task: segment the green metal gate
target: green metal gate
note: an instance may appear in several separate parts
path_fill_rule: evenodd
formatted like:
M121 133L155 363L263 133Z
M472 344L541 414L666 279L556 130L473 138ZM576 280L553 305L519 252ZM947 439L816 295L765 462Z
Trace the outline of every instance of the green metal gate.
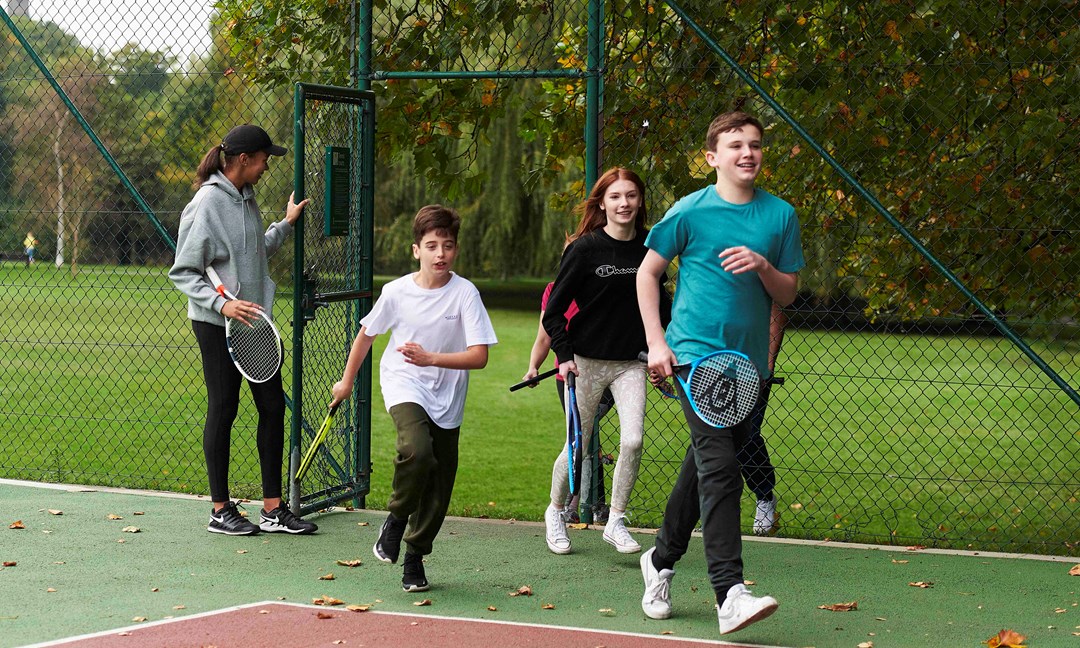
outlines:
M295 480L296 469L325 415L332 384L340 378L351 343L359 330L361 317L371 309L373 280L372 261L375 103L372 91L299 83L294 94L294 189L297 202L305 197L311 200L294 236L294 275L290 474L290 506L305 513L351 498L360 506L370 487L370 445L371 363L366 361L357 379L353 397L340 408L331 429L301 484Z

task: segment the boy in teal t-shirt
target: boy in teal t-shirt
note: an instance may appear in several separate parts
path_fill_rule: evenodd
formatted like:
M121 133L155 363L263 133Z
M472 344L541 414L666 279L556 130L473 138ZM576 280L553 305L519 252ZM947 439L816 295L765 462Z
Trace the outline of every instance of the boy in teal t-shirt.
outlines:
M649 371L658 378L672 376L673 367L722 348L744 352L757 366L763 377L769 377L769 327L772 304L789 305L796 296L798 270L805 265L801 248L799 225L792 205L754 186L762 161L762 125L755 117L739 111L717 116L708 130L706 159L717 175L716 183L680 199L650 232L645 244L650 249L638 271L638 298L649 348ZM642 556L641 565L646 587L641 606L648 617L663 619L671 615L670 586L675 564L686 551L691 533L700 518L710 580L716 593L720 634L732 633L772 614L778 606L774 597L755 597L743 584L740 528L740 498L743 485L736 453L749 436L749 420L731 428L716 429L700 420L683 398L682 404L690 431L690 444L669 500L655 546ZM672 320L665 333L660 321L658 279L677 256L679 260L679 277L672 309Z

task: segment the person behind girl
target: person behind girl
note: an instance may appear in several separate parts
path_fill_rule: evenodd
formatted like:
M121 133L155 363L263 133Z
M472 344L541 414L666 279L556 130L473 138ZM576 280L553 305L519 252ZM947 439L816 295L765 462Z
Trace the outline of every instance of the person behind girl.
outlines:
M421 208L414 219L412 255L419 261L419 270L386 284L371 311L360 322L362 326L352 345L341 380L332 387L332 406L350 397L355 378L377 335L392 330L390 341L381 358L379 377L385 404L398 432L392 491L387 507L388 513L372 552L382 562L397 563L402 541L406 542L402 586L407 593L429 590L423 563L444 520L456 478L459 439L470 370L486 367L489 347L498 341L477 289L472 283L451 271L458 252L459 215L452 209L435 204Z
M188 313L201 353L208 402L203 441L213 509L207 531L230 535L254 535L260 531L311 534L318 526L296 516L282 502L282 468L285 404L280 371L265 383L248 383L258 412L257 445L261 472L263 503L258 527L243 517L229 497L228 474L232 425L238 411L242 377L230 358L225 337L224 316L248 323L262 310L271 315L276 284L269 278L268 257L279 249L309 201L294 203L291 194L283 220L272 224L264 231L254 188L269 166L269 156L283 156L288 150L273 144L267 132L255 125L240 125L229 131L221 142L205 154L196 171L195 195L181 215L174 263L168 277L188 298ZM218 294L204 271L212 266L237 299L229 300Z
M557 356L561 378L572 372L577 376L577 395L584 447L588 447L596 412L604 390L611 388L620 423L620 449L613 476L609 518L602 538L622 553L635 553L642 549L625 527L625 511L640 466L646 393L644 371L636 355L647 346L637 304L635 280L637 269L648 250L644 247L647 213L644 201L644 184L635 172L616 167L603 174L578 209L581 214L580 224L565 250L542 322ZM571 549L564 508L568 492L566 447L554 463L550 502L545 515L547 547L555 554L568 554ZM566 312L573 301L580 308L568 330Z
M541 298L540 319L537 334L530 352L529 369L521 380L526 381L539 375L541 367L546 360L551 346L551 338L543 327L543 318L554 282L548 282ZM603 474L603 456L599 442L594 444L595 454L601 458L596 463L600 471L596 477L595 500L592 506L592 523L603 524L608 520L608 508L605 502ZM613 408L614 402L610 390L605 389L595 416L597 423ZM580 518L578 512L581 492L569 499L566 520L571 523L580 523ZM556 387L561 409L565 411L565 382L562 376L556 375ZM591 459L583 464L582 484L593 484L592 469L593 463ZM565 314L568 321L578 312L577 304L572 302ZM533 383L530 387L536 387L538 383ZM554 367L559 368L557 359Z

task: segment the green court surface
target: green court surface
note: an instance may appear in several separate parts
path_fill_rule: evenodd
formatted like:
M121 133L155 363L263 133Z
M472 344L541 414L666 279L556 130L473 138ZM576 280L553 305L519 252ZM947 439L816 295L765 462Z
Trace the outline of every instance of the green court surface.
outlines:
M378 562L371 553L384 513L338 509L314 516L320 533L307 537L266 534L242 538L210 534L205 530L210 504L204 499L169 494L41 485L0 480L0 586L0 646L20 646L262 601L309 603L325 596L378 610L719 640L700 537L694 539L689 554L678 564L673 585L674 617L664 622L647 619L640 610L642 584L637 555L620 555L604 542L598 529L571 530L574 553L559 557L547 551L541 524L499 520L449 518L425 566L432 590L410 595L400 590L401 567ZM770 618L724 639L740 645L853 648L869 641L875 647L977 647L1005 627L1026 635L1028 648L1080 647L1080 577L1068 575L1077 559L945 553L926 550L748 539L744 544L745 575L755 593L774 595L781 608ZM818 607L855 601L857 611L833 612ZM646 549L653 542L649 531L635 534ZM246 503L248 515L258 516L259 502ZM510 596L527 584L533 595ZM337 564L359 559L363 564L353 567Z

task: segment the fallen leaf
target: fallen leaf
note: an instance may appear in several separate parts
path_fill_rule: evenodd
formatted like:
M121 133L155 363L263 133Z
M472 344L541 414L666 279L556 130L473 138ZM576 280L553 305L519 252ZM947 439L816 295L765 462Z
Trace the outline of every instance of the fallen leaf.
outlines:
M744 585L749 586L747 587L756 585L756 582L751 580L744 580Z
M554 610L555 608L555 604L546 603L541 605L541 609L546 610Z
M328 595L323 595L322 597L317 599L313 599L313 604L318 605L331 606L342 605L344 602L341 600L332 597Z
M588 524L584 523L571 523L566 525L569 529L582 530L588 528Z
M514 597L523 595L526 596L531 596L533 593L530 585L524 585L518 588L520 589L510 593L509 596Z
M866 641L868 642L863 642L859 644L858 644L857 648L874 648L874 645L872 641Z
M56 516L63 515L63 511L56 509L48 509L48 512L52 515Z
M369 526L369 523L367 522L360 522L359 521L358 526L364 527L365 526Z
M669 630L665 630L660 633L662 635L673 635L674 633L674 631Z
M1067 610L1062 608L1058 608L1053 611L1057 614L1059 614L1067 612Z
M122 516L115 514L111 513L107 515L107 519L112 520L119 520L123 519Z
M54 561L53 564L58 565L62 565L66 564L65 561Z
M984 642L989 648L1027 648L1023 644L1027 637L1009 629L1003 629L997 635L993 636Z
M907 560L899 560L893 559L892 562L894 564L907 564L910 562Z
M340 640L335 640L331 643L334 645L341 645L347 642L344 640L342 640L338 639Z
M853 602L839 603L828 605L819 605L817 609L822 609L837 612L841 612L856 611L858 608L857 601L851 601Z
M1080 564L1073 566L1069 571L1068 574L1072 576L1080 576Z
M122 543L120 544L126 543L126 540L124 539L119 539L118 538L117 543Z
M137 511L133 512L133 515L140 516L146 514L142 511Z
M121 632L117 634L119 635L117 636L124 636L122 637L130 636L133 634L129 632Z
M490 605L492 606L487 606L487 610L493 612L497 611L497 610L496 606Z
M45 591L48 593L55 593L57 590L54 588L50 587Z
M186 606L181 604L179 605L173 606L174 611L175 610L179 610L186 609Z
M324 580L328 581L335 580L335 577L333 573L328 573L324 575L319 577L318 580Z
M803 504L797 502L792 504L791 503L790 508L793 510L799 510L803 508Z
M22 521L21 520L17 520L9 525L9 529L25 529L25 527Z
M364 612L369 610L372 606L368 604L358 605L349 605L344 608L348 610L355 612Z
M259 610L258 613L261 614L269 614L271 613L267 610Z
M930 588L933 586L933 582L927 581L928 582L918 581L916 582L909 582L910 586L921 588Z
M240 549L242 550L237 550L237 553L240 554L245 554L249 552L246 550L244 550Z
M908 546L907 549L909 551L916 551L921 550L926 548L925 546L919 545L914 545L912 546Z
M4 561L3 563L3 567L13 567L17 565L17 561Z
M329 619L336 618L336 615L320 611L316 615L316 619Z
M613 609L607 608L603 608L598 610L598 612L604 615L609 616L614 616L615 613Z
M362 561L359 559L354 559L352 560L340 560L336 561L337 565L349 567L356 567L362 565Z
M133 617L132 620L134 622L145 622L147 619L147 617L137 616L138 617Z
M155 587L151 589L151 592L158 592L159 590L159 588Z
M415 606L428 606L432 605L432 601L429 599L423 599L425 600L418 601L414 601L413 604Z

